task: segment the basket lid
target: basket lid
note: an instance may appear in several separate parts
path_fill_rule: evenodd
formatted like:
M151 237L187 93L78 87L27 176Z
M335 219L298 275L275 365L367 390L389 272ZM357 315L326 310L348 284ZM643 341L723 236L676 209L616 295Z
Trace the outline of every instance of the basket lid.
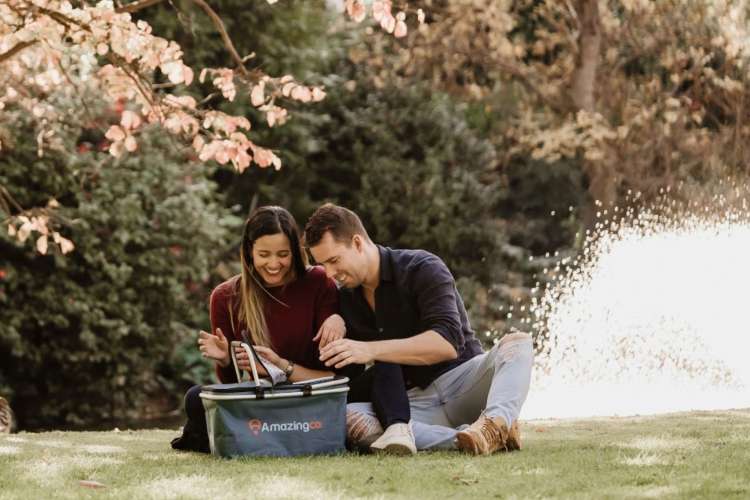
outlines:
M247 381L239 383L219 384L208 385L202 387L202 392L209 394L256 394L259 392L297 392L301 391L306 392L326 388L340 387L348 383L348 377L338 375L300 381L292 383L288 382L283 383L273 386L269 380L265 379L260 379L260 386L253 381Z

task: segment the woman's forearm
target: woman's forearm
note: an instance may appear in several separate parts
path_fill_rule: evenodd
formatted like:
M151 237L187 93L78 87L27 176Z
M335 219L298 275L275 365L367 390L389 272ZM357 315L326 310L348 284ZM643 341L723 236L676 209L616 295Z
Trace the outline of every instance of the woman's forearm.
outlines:
M220 359L216 358L213 358L214 361L218 368L222 369L228 367L231 363L231 357L228 353L224 358Z
M294 364L294 369L292 373L289 378L290 382L295 382L312 379L325 377L335 375L332 371L323 370L319 370L307 368L298 364Z

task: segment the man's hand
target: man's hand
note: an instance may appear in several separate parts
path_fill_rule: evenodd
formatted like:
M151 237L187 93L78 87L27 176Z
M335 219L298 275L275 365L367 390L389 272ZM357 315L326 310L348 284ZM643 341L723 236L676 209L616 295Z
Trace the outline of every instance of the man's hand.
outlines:
M229 348L229 343L220 328L216 328L216 336L201 330L199 336L198 343L200 352L204 358L212 359L217 362L220 366L225 367L229 365L230 359Z
M319 340L319 349L321 349L332 342L344 338L346 331L345 323L342 317L337 314L333 314L326 319L322 324L316 336L312 339L314 342Z
M324 362L327 367L334 367L338 369L351 364L366 364L374 361L375 353L371 342L356 341L349 339L340 339L332 342L323 348L321 350L320 360Z

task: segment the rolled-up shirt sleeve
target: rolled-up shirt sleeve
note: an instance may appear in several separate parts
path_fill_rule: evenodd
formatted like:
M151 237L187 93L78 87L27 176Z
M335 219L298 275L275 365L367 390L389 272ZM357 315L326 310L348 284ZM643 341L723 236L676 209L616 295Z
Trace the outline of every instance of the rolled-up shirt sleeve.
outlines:
M417 263L412 271L410 287L416 297L422 331L433 330L442 336L455 348L457 353L461 352L465 343L456 297L455 280L446 265L438 257L430 256Z

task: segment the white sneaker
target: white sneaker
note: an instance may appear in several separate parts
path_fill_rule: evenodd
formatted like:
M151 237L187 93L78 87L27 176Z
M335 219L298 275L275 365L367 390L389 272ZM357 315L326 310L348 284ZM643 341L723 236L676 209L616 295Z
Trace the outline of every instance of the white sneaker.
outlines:
M370 445L370 449L377 453L396 455L414 455L417 453L414 436L410 424L404 423L396 423L389 426L382 435L374 442Z

